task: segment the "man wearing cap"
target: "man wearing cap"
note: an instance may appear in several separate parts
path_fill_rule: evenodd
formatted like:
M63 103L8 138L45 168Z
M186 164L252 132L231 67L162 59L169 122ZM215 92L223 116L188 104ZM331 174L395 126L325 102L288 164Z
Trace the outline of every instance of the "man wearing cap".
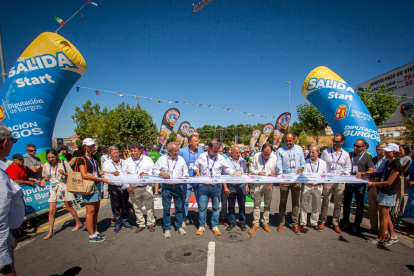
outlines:
M124 190L126 188L130 196L131 201L133 205L135 213L138 226L135 232L138 233L147 227L148 227L150 232L154 232L155 228L154 205L153 198L152 185L137 184L135 187L131 187L130 184L124 184L123 186ZM127 172L130 174L144 175L145 174L152 175L152 171L154 164L150 158L141 154L145 147L141 144L135 143L130 146L131 152L131 156L126 160L127 166ZM145 219L142 210L144 205L147 213L147 222L145 225Z
M14 250L17 244L10 230L19 228L24 220L25 212L25 208L22 188L11 179L5 171L8 166L2 161L0 161L0 241L0 275L16 275L16 271L14 265ZM0 123L0 160L4 160L10 153L14 143L16 143L17 139L13 137L11 131L4 125Z
M325 161L327 170L327 173L343 175L349 175L351 171L351 162L349 154L342 147L345 141L345 136L341 133L336 133L333 138L333 146L323 151L321 159ZM321 209L321 222L318 229L321 231L325 228L330 197L333 193L334 199L333 222L333 230L339 234L342 232L338 224L340 219L341 207L343 199L343 195L346 183L323 183L323 197Z
M24 163L24 159L23 155L19 154L13 154L12 159L13 163L9 166L7 167L6 171L10 178L22 186L28 185L34 188L36 187L36 184L40 185L40 181L34 178L28 176L28 169L23 165Z
M242 231L246 231L246 227L245 222L246 218L245 213L245 209L246 193L249 187L244 183L240 184L229 184L223 183L223 192L228 199L229 223L228 227L225 229L230 232L236 225L235 210L236 198L238 203L239 213L239 225ZM231 153L230 157L226 160L229 166L233 168L242 174L248 174L248 169L244 159L240 157L241 153L239 147L233 145L231 148Z
M180 184L169 184L163 183L162 188L163 221L164 237L171 238L171 233L170 229L171 223L171 217L170 212L172 199L174 200L175 212L175 225L179 234L185 235L186 231L182 227L184 209L183 208L183 191ZM185 160L180 156L178 156L179 148L179 144L176 142L170 142L167 146L168 155L162 156L159 158L153 168L153 175L158 175L166 179L173 177L177 177L181 178L184 177L189 178L188 169Z
M263 229L267 232L271 231L269 224L270 207L273 191L273 184L269 183L260 184L256 183L254 186L254 196L253 225L249 232L250 234L255 233L259 228L261 221ZM261 152L256 153L251 164L250 168L250 172L255 175L264 176L273 176L277 174L277 163L278 157L272 153L272 149L270 143L265 143L262 147ZM264 210L262 219L260 221L260 217L261 199L264 198Z
M299 174L303 172L306 165L302 148L299 146L294 144L295 140L295 137L293 133L289 132L285 137L285 145L278 150L277 154L278 158L277 163L277 168L279 172L284 174L295 173ZM300 234L299 225L299 216L300 212L299 205L302 186L300 183L280 183L280 194L279 217L279 225L276 230L279 232L283 231L285 222L286 206L290 189L291 192L292 208L292 229L295 234Z
M27 145L26 146L26 151L27 155L24 159L24 165L28 170L28 177L31 178L41 181L42 180L42 176L43 164L40 159L36 156L36 146L33 144L29 144Z
M353 229L356 232L361 232L360 225L362 223L364 208L364 197L366 189L366 184L354 183L356 184L346 184L344 194L343 217L342 226L345 230L349 228L349 219L351 208L351 204L353 195L355 195L356 203L357 206ZM358 173L374 173L374 164L370 155L363 150L367 147L365 139L357 139L354 144L354 152L350 153L351 161L352 164L351 175L355 175Z
M199 148L199 133L193 133L189 138L188 142L188 146L184 148L179 151L179 155L183 158L186 163L188 170L189 177L196 177L195 170L195 163L199 157L205 151L201 148ZM188 214L188 208L191 196L191 190L193 190L197 202L198 204L198 184L182 184L183 192L183 199L184 205L183 222L182 227L186 229L186 225Z
M133 227L128 223L129 213L129 205L128 207L129 194L126 189L122 189L122 185L115 185L118 183L113 183L109 182L108 192L110 196L112 212L113 214L113 220L115 224L114 232L119 233L122 227L132 231ZM118 176L121 174L127 174L127 161L119 158L119 150L116 146L112 146L108 148L112 160L107 160L102 166L102 172L105 174L112 174Z
M307 183L303 186L302 195L300 217L300 230L302 230L306 227L307 221L307 210L310 204L311 206L311 215L310 219L311 225L314 230L319 230L318 222L319 216L319 211L323 187L322 183ZM312 145L308 148L310 149L309 153L310 157L306 162L305 173L327 173L325 161L318 158L320 151L319 147L316 145Z
M219 204L222 191L222 184L211 183L199 184L198 198L199 200L199 227L196 235L202 235L205 230L209 198L211 198L212 206L212 219L211 217L212 230L215 235L222 235L218 228L220 208ZM223 173L240 175L241 173L229 167L224 157L218 154L218 152L222 144L216 140L209 142L209 151L201 154L195 164L195 172L197 176L219 176Z

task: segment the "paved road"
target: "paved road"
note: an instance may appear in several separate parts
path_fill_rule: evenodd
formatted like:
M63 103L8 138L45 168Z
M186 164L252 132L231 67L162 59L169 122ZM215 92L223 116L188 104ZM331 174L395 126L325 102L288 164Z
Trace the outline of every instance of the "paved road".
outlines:
M209 272L214 271L214 275L311 275L319 274L333 275L414 275L414 248L412 239L399 235L400 242L388 247L379 247L365 243L366 239L375 237L369 233L364 236L356 236L352 233L337 234L329 228L320 233L311 229L297 236L288 228L278 234L276 230L279 199L279 189L275 189L271 206L272 231L268 233L261 229L251 236L238 230L229 235L223 225L218 226L225 236L215 237L209 229L201 236L196 236L196 227L192 224L187 226L187 235L182 236L173 230L171 239L164 239L161 226L162 210L156 210L157 222L156 232L152 233L147 230L137 234L125 229L116 235L110 225L111 212L109 201L104 202L99 217L99 230L108 235L107 241L100 243L89 243L86 230L74 232L69 231L75 225L71 219L56 225L54 237L47 241L42 241L46 233L41 233L19 243L15 253L18 275L164 275L206 275L208 259L210 261ZM166 260L166 253L172 249L174 253L167 255L187 263L174 263ZM252 208L247 208L247 221L250 226L253 219ZM207 251L209 245L215 245L215 251ZM67 217L66 212L61 212L61 218ZM246 237L246 241L232 242ZM195 218L195 212L191 212L191 218ZM80 214L82 221L85 213ZM330 205L329 215L332 210Z

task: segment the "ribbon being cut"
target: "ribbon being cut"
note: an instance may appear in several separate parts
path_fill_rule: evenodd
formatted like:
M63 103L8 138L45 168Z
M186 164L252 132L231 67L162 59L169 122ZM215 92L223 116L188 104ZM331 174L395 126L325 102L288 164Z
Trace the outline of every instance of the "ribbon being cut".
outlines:
M158 176L144 175L140 176L137 174L120 174L118 177L111 174L107 174L103 176L111 183L108 184L122 186L127 183L133 187L146 185L155 183L176 184L192 183L199 184L209 184L232 183L252 183L256 184L269 183L335 183L366 183L369 181L365 179L359 179L352 175L341 175L325 173L302 173L300 174L283 174L275 176L269 176L269 177L254 175L229 175L182 178L173 177L166 179Z

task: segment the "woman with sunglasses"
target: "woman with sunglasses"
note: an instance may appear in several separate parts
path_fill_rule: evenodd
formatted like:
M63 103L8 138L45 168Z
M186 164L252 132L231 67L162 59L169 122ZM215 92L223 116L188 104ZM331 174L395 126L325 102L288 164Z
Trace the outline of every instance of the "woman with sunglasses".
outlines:
M72 170L67 161L60 161L58 153L56 150L46 150L46 157L49 162L43 165L41 185L43 188L48 180L50 186L49 203L49 231L46 237L44 237L44 241L50 239L54 234L53 230L55 219L56 209L58 201L64 201L65 206L67 211L70 212L74 219L76 224L74 228L70 231L76 231L84 226L80 221L77 213L72 206L72 200L74 200L74 194L67 192L66 187L68 173L73 171Z
M75 169L79 170L82 176L82 179L86 180L95 181L94 189L94 193L87 195L82 195L83 201L86 206L86 224L87 230L89 234L89 242L100 242L104 241L107 236L102 234L97 231L97 225L98 215L100 207L100 200L102 199L101 190L101 182L106 183L109 181L104 178L101 178L102 173L100 172L98 161L94 155L96 148L96 144L94 140L90 138L83 139L82 147L79 152L79 157L75 166Z
M378 194L377 199L379 207L380 228L378 237L376 239L368 240L368 243L379 245L391 245L399 241L394 231L392 221L390 215L390 209L396 204L397 183L402 171L402 166L399 160L399 148L397 144L393 143L389 143L383 150L385 151L385 156L388 160L385 165L380 182L368 182L368 187L378 187ZM361 176L370 177L374 176L369 173L365 173L363 174L358 174L357 177ZM387 229L390 235L389 239L385 239L385 233Z

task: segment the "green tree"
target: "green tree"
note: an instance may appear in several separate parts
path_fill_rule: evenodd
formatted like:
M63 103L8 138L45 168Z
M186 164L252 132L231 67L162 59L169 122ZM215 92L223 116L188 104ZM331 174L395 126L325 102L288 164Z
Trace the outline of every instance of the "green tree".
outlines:
M175 142L177 138L177 132L174 130L173 130L170 135L168 139L168 142Z
M402 135L406 143L412 143L414 140L414 120L411 119L404 116L402 116L403 125L407 128L403 131L402 130Z
M89 137L96 139L98 144L103 145L114 145L123 148L127 147L134 142L139 142L147 146L151 146L156 140L158 130L147 110L143 109L139 105L133 106L128 104L122 103L113 109L105 107L101 112L99 104L92 105L91 101L87 100L81 107L75 107L75 113L72 117L76 125L75 132L83 139Z
M399 108L400 102L397 97L395 97L394 91L386 91L385 85L381 86L376 92L372 92L371 86L362 90L363 93L358 92L358 94L370 113L374 121L377 126L383 125L389 118L393 117L395 112Z
M315 139L318 145L320 133L329 125L323 116L313 105L308 102L303 102L305 103L300 103L297 107L298 118L304 129L308 134L312 135Z

